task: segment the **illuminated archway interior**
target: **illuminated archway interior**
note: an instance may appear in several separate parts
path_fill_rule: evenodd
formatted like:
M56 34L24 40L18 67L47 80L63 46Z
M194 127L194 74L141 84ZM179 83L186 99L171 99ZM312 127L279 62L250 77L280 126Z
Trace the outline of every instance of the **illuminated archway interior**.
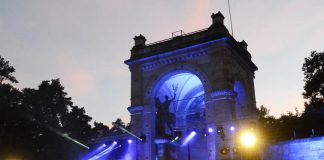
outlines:
M165 96L167 96L173 100L170 106L169 111L175 113L177 119L176 122L176 126L179 127L185 126L189 124L196 123L201 123L205 118L205 113L204 90L203 85L200 79L195 75L191 73L187 72L168 74L163 77L157 85L159 85L155 96L159 98L161 102L165 101Z

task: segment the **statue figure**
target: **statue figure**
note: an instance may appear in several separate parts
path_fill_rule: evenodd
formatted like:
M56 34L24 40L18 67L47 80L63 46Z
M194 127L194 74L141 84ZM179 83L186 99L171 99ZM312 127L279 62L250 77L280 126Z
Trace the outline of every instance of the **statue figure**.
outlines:
M163 104L158 97L155 97L156 116L156 126L157 134L158 136L162 136L167 135L167 126L170 131L170 135L171 134L173 130L172 127L174 126L175 120L175 115L171 112L169 110L170 105L173 100L175 99L176 95L175 93L174 96L171 100L166 94Z
M169 99L169 98L166 94L165 99L166 100L162 103L164 114L165 115L163 115L166 120L166 123L171 133L173 132L172 126L173 127L174 127L175 119L175 115L169 110L171 102L175 100L176 94L173 95L175 96L171 99Z

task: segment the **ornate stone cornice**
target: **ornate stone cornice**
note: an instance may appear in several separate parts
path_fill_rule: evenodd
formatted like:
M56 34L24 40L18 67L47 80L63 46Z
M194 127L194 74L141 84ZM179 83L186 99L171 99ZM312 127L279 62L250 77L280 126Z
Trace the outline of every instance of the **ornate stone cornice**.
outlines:
M195 58L207 55L209 53L206 51L202 51L200 52L192 52L180 55L173 57L162 59L160 59L160 60L148 63L146 63L141 66L142 70L146 71L149 70L153 69L159 66L165 65L182 61L186 61L186 60Z

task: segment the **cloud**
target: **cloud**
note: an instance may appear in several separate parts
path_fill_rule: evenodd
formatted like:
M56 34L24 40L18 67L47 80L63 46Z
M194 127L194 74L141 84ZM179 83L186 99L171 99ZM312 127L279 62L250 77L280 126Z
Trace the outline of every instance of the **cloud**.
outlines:
M198 1L194 1L193 5L193 9L191 13L192 14L188 16L191 18L188 18L188 23L187 27L189 27L192 29L200 29L204 28L205 26L211 22L211 19L204 18L208 15L208 13L210 6L210 0L200 0Z
M70 56L70 54L58 54L55 60L57 62L58 66L59 72L61 72L63 76L61 77L62 81L67 86L68 93L73 97L77 97L81 96L86 95L92 92L96 89L95 80L93 76L90 71L86 70L77 60L76 58Z
M78 71L67 72L66 75L67 85L71 88L71 92L70 92L72 96L81 96L89 93L93 91L95 87L94 86L94 80L90 73L83 70L76 70Z

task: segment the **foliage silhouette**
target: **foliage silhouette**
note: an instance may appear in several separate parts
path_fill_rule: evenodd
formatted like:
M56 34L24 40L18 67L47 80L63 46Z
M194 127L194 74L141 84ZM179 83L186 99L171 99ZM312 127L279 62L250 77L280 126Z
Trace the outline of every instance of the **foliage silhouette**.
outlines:
M9 65L9 61L5 61L3 57L0 56L0 82L1 84L4 80L8 80L13 83L18 83L18 82L14 76L12 75L13 71L14 73L15 71L14 67L13 67Z
M103 137L108 136L111 132L108 127L102 123L94 122L94 128L90 124L92 118L85 113L85 108L77 106L73 104L72 100L65 91L59 79L55 79L48 81L43 81L36 89L30 88L25 88L21 90L14 87L9 83L3 83L5 80L14 83L19 83L12 74L15 70L11 65L0 56L0 145L0 159L4 159L13 156L24 159L43 160L43 159L52 160L68 160L79 159L79 155L83 155L87 151L82 147L71 140L71 138L86 145L91 137ZM126 125L119 119L115 122L124 126Z

